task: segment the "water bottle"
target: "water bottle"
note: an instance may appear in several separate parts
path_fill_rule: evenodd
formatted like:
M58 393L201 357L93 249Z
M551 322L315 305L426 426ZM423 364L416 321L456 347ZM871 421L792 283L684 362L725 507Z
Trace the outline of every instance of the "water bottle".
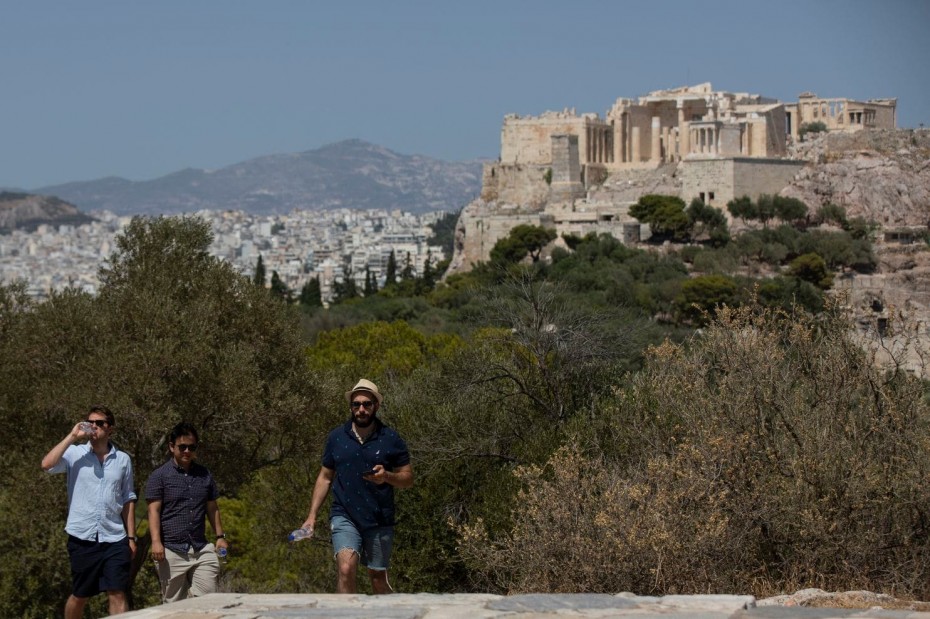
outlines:
M228 553L228 549L224 547L216 548L216 553L218 557L220 563L225 563L227 558Z
M85 421L80 423L80 428L82 431L92 435L95 434L95 424Z
M288 541L293 543L305 539L309 539L313 533L312 529L301 527L291 532L288 536Z

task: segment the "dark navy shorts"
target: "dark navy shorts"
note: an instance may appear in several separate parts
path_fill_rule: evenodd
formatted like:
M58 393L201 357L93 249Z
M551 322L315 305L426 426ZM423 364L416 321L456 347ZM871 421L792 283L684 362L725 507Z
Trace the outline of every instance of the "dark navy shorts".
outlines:
M67 547L69 553L72 576L72 592L74 596L83 598L92 597L103 591L128 591L130 582L131 554L128 538L113 543L82 540L69 535Z

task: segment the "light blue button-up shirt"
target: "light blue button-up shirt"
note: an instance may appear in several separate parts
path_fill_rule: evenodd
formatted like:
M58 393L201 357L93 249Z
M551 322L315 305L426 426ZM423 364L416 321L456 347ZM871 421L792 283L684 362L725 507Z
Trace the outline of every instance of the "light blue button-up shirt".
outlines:
M81 445L70 445L57 465L48 469L49 473L67 472L69 512L65 529L67 533L82 540L106 542L118 542L127 536L122 517L122 508L127 502L136 500L137 496L134 490L133 473L130 457L110 444L110 450L102 463L88 443Z

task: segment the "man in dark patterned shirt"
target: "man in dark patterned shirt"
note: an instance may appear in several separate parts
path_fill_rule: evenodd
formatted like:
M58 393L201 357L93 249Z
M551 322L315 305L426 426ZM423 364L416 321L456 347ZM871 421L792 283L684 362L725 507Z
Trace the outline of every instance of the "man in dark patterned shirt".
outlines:
M387 574L392 547L395 516L393 488L411 488L414 480L410 457L405 441L391 428L383 424L377 417L383 398L375 384L363 378L346 395L351 417L345 424L335 429L329 434L324 450L321 469L312 492L310 512L302 528L313 531L318 513L332 488L333 498L330 514L331 537L338 571L337 588L338 593L355 593L357 589L357 572L360 562L366 566L374 594L392 593Z
M216 592L219 564L216 550L228 548L217 503L218 493L216 484L208 469L194 462L199 441L196 429L190 423L180 423L171 430L168 442L172 457L162 466L154 471L147 482L146 493L150 529L152 537L152 557L156 561L164 602L171 602ZM208 517L216 537L216 544L208 543L205 536L205 521Z

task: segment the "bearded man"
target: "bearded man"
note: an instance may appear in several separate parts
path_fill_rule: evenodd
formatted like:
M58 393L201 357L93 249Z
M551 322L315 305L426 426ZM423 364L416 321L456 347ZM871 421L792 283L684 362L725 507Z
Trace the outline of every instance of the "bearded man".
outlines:
M318 513L331 489L334 495L329 515L334 556L337 564L337 592L344 593L357 593L357 571L360 564L365 564L374 594L392 593L387 574L392 546L395 521L394 488L410 488L413 484L413 472L406 444L396 431L382 423L377 414L383 402L383 397L373 382L362 378L346 395L351 417L347 422L330 432L324 450L321 469L314 486L309 515L302 528L313 531Z

